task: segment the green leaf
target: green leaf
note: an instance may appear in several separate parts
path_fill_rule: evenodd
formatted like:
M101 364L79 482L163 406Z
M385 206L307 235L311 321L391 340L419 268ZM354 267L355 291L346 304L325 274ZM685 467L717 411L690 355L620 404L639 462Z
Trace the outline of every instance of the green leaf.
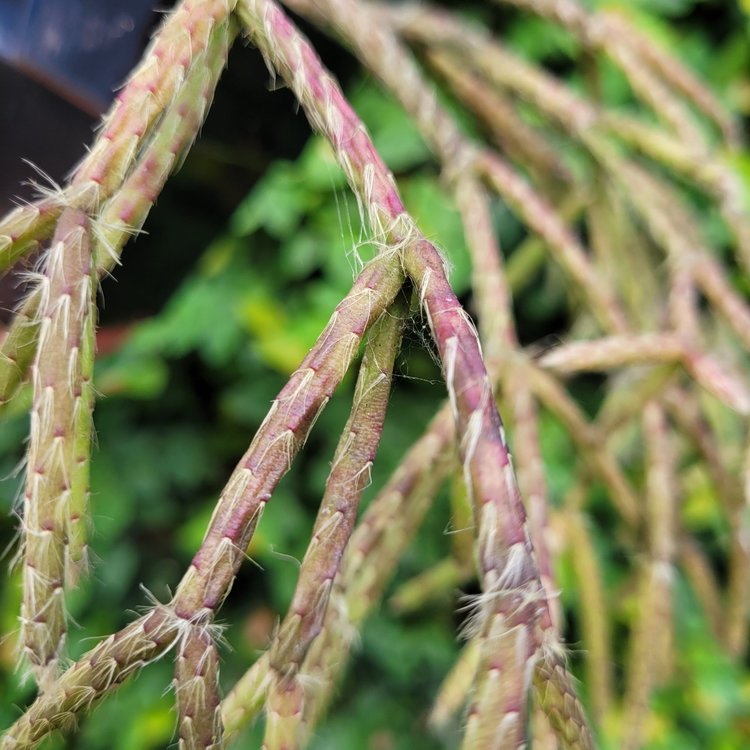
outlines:
M398 172L405 171L429 159L429 152L415 125L396 101L371 84L364 84L351 97L352 106L367 126L379 153L391 170Z
M313 202L315 194L310 184L303 180L297 165L287 162L277 162L237 208L231 220L232 231L238 235L248 235L262 228L275 238L287 238L297 227L301 218Z

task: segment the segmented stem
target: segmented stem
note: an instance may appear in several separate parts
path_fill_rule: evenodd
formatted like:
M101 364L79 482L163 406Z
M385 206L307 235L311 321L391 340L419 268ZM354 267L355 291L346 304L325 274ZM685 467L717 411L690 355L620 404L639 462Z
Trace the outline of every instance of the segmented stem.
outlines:
M59 201L52 197L46 197L31 203L19 206L0 220L0 273L4 271L22 258L32 253L38 246L41 241L48 239L54 230L55 223L62 210L62 206Z
M219 694L219 657L210 624L197 622L188 624L185 634L181 637L176 655L174 684L178 714L180 750L219 750L224 747Z
M263 710L272 674L269 666L268 652L265 652L240 679L221 703L221 712L226 740L231 740L234 736L253 721Z
M155 609L109 637L87 653L66 671L40 695L17 722L9 728L0 741L0 750L32 750L50 733L57 730L66 731L75 726L77 717L91 709L94 704L113 691L147 664L157 659L172 647L184 630L180 621L164 606Z
M117 96L110 110L104 118L99 136L87 155L76 169L73 179L73 186L88 186L98 202L112 195L123 182L137 161L162 113L170 107L180 92L191 71L205 64L203 56L216 27L227 23L236 0L184 0L168 15L146 51L140 63Z
M351 538L332 592L322 631L310 648L301 671L316 683L316 690L309 696L305 706L305 735L309 735L329 704L344 668L359 628L382 597L399 561L413 538L452 464L452 446L455 439L454 425L449 408L444 408L436 416L425 433L411 448L392 476L367 509Z
M447 727L450 723L463 709L471 692L471 687L475 680L480 658L480 643L478 639L472 639L465 645L452 669L443 681L428 718L429 725L434 729L441 730Z
M567 543L576 577L580 600L579 611L583 640L586 644L585 660L586 682L591 688L590 696L592 712L599 726L604 720L613 702L613 669L612 648L608 614L609 608L605 595L600 566L593 543L587 520L575 503L568 503L566 509L565 524Z
M456 63L456 57L436 46L428 48L426 55L427 62L449 85L456 97L475 113L492 137L501 152L507 153L515 162L530 173L536 186L542 193L551 197L560 194L563 187L572 182L571 173L542 131L534 128L522 118L512 100L496 88L490 87L477 75L465 66Z
M706 142L691 113L680 99L673 95L673 89L669 82L663 80L641 57L640 50L632 44L632 35L624 33L621 24L610 22L614 18L611 14L587 12L576 0L495 0L495 2L513 5L540 15L566 28L588 47L610 57L626 76L635 94L651 108L683 141L701 146Z
M38 315L42 291L35 289L31 294L24 305L16 312L7 334L0 345L0 415L16 394L27 376L36 355L38 330Z
M74 583L85 558L85 532L88 489L88 465L90 438L91 374L93 364L94 300L89 221L83 212L69 209L62 214L46 257L44 274L40 276L39 344L32 371L34 393L27 464L27 482L24 500L24 592L21 617L24 654L43 689L54 679L66 632L64 585Z
M226 28L236 0L184 0L168 15L144 54L141 62L131 74L103 120L98 137L74 172L69 185L64 188L41 189L51 195L13 211L0 221L0 272L33 250L37 242L47 239L52 232L56 219L65 207L79 208L90 214L97 213L102 203L113 195L148 148L151 136L163 113L171 107L180 94L191 73L205 65L205 52L218 26Z
M694 181L718 203L723 219L735 238L738 258L746 269L750 269L750 224L747 201L741 179L722 153L713 151L701 142L674 138L672 134L626 114L605 110L565 87L556 79L511 52L481 29L464 22L448 13L406 3L397 7L379 6L379 17L413 41L428 45L429 50L439 49L453 51L454 66L467 64L500 89L511 91L530 103L540 112L554 121L598 158L597 147L604 144L604 134L613 134L657 162ZM462 87L459 92L470 107L476 97ZM583 12L572 3L572 13L567 15L569 25L573 16L580 17ZM304 0L293 0L298 4Z
M526 369L526 375L533 391L541 403L564 424L573 442L579 447L581 457L600 478L608 489L614 505L629 527L637 528L641 512L640 503L637 494L619 466L615 457L606 447L605 442L598 426L588 421L584 413L556 380L539 368L529 365Z
M211 23L205 43L193 52L193 62L184 74L184 79L156 125L150 138L144 145L129 173L102 207L97 238L97 265L101 273L108 271L118 262L122 249L129 237L140 230L169 176L179 167L197 135L209 110L218 81L225 66L230 46L237 31L231 17L225 16Z
M269 652L269 662L274 674L269 695L269 714L264 745L269 750L298 747L298 723L302 721L302 707L305 695L299 672L308 650L322 628L332 586L356 520L360 497L370 480L370 470L375 457L381 434L390 392L393 366L399 345L407 310L403 301L398 298L372 328L360 369L350 415L339 442L309 545L301 566L298 582L288 613L280 627ZM285 731L281 733L271 715L287 716ZM292 712L293 699L300 699L300 705Z
M222 493L203 542L178 588L173 601L176 612L186 619L195 618L202 610L215 611L221 604L229 589L265 506L278 482L291 466L291 462L304 443L319 413L325 406L356 355L361 339L369 328L383 313L400 289L403 279L402 272L391 256L383 254L365 266L350 292L336 308L326 328L312 349L274 401L272 407Z
M386 254L368 264L358 278L351 292L339 305L317 343L277 398L248 451L224 489L203 543L169 606L157 606L155 611L96 647L49 685L46 691L5 735L2 750L23 745L31 736L33 746L53 730L69 728L79 712L85 712L94 702L136 672L146 663L162 655L197 622L208 623L228 591L263 508L276 484L286 471L319 413L348 368L363 335L392 301L404 281L401 270ZM100 679L100 670L106 670L106 679Z
M304 723L298 736L303 745L327 707L345 667L359 628L382 597L386 586L405 550L413 538L451 465L451 449L454 439L454 425L448 407L440 410L423 436L414 444L390 479L372 502L352 534L332 589L321 632L311 644L300 671L317 688L306 697L304 708ZM269 660L267 652L244 675L224 701L222 707L227 735L238 732L259 714L270 682Z
M607 27L623 40L664 80L665 84L681 92L689 102L711 119L719 127L725 140L730 147L737 147L739 141L738 124L705 83L675 57L670 54L629 21L624 14L610 10L600 12Z

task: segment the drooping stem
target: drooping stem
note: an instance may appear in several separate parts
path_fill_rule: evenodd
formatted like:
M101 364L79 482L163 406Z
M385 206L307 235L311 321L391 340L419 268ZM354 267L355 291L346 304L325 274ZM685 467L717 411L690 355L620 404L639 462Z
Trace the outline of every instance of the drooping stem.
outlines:
M219 659L216 644L209 623L191 623L180 640L176 656L174 685L178 712L179 742L180 750L221 750L224 746L220 707L219 682Z
M24 498L24 592L21 616L24 655L30 664L43 690L54 679L66 634L64 584L74 582L85 555L85 536L89 457L94 317L90 226L84 212L67 209L62 215L45 261L44 275L40 275L39 344L33 368L34 401L32 406L26 490Z
M40 242L48 239L54 230L55 223L62 210L62 206L56 197L46 197L26 205L22 205L13 210L0 220L0 274L22 258L30 254L38 247Z
M147 664L159 658L172 647L180 635L180 623L166 607L157 607L150 613L141 617L120 631L110 636L84 655L52 684L6 732L0 741L0 750L32 750L49 734L57 730L66 731L75 726L77 718Z
M691 113L680 99L674 95L671 85L660 77L641 57L639 49L632 44L632 35L623 33L621 25L610 22L611 16L603 13L590 13L575 0L495 0L495 2L509 4L536 13L561 25L572 33L586 46L610 57L625 75L634 91L683 141L702 146L705 140Z
M149 145L150 138L163 112L169 109L180 94L191 73L205 65L205 52L218 27L226 29L236 0L181 0L176 9L168 15L146 51L139 66L133 71L104 118L99 134L86 156L76 168L68 185L61 189L43 190L51 195L13 211L0 221L0 272L34 249L35 244L48 238L53 230L54 224L64 207L80 209L91 215L96 214L102 204L116 192Z
M344 669L358 629L383 596L384 590L405 550L412 539L452 463L452 448L455 438L454 426L450 410L445 406L436 416L425 433L410 449L392 476L367 509L352 535L332 589L321 632L311 644L300 672L317 687L305 702L303 739L309 735L330 701ZM238 732L260 712L271 679L267 652L247 671L221 705L228 735Z
M146 663L163 655L185 631L197 622L208 623L227 592L264 505L315 421L316 417L347 370L363 334L379 318L401 287L404 275L391 256L382 256L365 267L350 292L338 306L326 328L300 368L281 392L250 448L225 487L203 544L179 587L171 605L162 606L108 639L87 654L48 686L47 690L7 732L2 750L16 749L19 738L32 737L34 745L52 731L68 728L80 713L138 671Z
M401 270L392 256L382 254L365 267L350 292L337 307L328 325L312 349L274 401L266 418L223 491L202 544L177 590L173 602L177 614L187 619L195 618L202 610L216 611L226 596L265 506L277 484L290 467L293 459L304 443L318 415L345 374L365 333L391 303L401 286L403 278Z
M406 549L411 542L425 515L453 463L454 426L450 411L446 408L438 413L423 436L414 444L390 479L368 507L351 538L332 592L322 631L311 646L301 672L316 683L316 689L307 700L305 708L305 735L309 736L331 700L360 627L382 597L385 589Z
M399 346L407 310L403 300L398 297L371 330L359 374L350 415L336 450L324 495L312 533L312 538L302 563L296 589L287 615L279 629L269 651L269 663L273 673L269 697L269 716L264 746L270 750L283 747L277 743L280 733L274 729L274 705L286 708L285 735L287 740L283 746L287 750L299 745L298 728L302 718L305 690L299 678L299 670L310 646L322 629L332 587L356 520L360 497L370 480L370 471L378 447L390 392L393 366ZM296 696L302 701L295 712L290 712L290 702Z
M92 208L110 196L119 188L138 160L159 118L174 102L192 72L206 64L204 56L217 27L226 27L236 0L183 0L166 18L162 26L155 35L140 64L131 74L127 83L118 94L109 112L105 115L100 133L95 143L75 171L71 186L76 190L85 189L95 202Z

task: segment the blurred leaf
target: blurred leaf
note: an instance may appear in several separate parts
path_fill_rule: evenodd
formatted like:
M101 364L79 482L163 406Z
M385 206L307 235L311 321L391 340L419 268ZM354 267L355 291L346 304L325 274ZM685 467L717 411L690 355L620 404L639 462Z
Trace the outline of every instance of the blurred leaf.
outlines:
M236 210L232 219L232 230L239 235L248 235L262 228L277 239L288 237L297 226L301 217L310 205L313 197L311 186L302 179L295 165L285 162L278 162L272 166L263 179Z
M166 386L169 374L165 363L159 358L147 355L139 357L128 353L124 355L115 355L101 359L97 359L95 380L98 390L102 393L108 395L127 396L132 398L151 399L161 394Z
M367 125L378 152L389 167L396 172L403 172L429 159L429 152L414 124L401 107L395 101L369 82L352 93L350 101L354 109Z

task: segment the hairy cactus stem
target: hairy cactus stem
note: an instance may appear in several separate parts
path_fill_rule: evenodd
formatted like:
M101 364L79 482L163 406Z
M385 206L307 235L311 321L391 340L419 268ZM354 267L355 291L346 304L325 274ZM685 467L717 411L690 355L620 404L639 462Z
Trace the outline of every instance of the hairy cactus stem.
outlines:
M487 181L498 193L502 195L517 212L523 211L523 215L530 228L545 240L555 259L575 283L582 297L589 305L600 326L606 331L624 334L627 330L626 319L614 292L597 272L581 243L558 216L552 207L525 182L507 168L506 164L493 153L487 152L480 156L478 166Z
M547 246L544 238L536 234L529 234L525 240L517 247L507 261L505 271L508 283L515 296L527 288L544 264L547 253ZM582 191L574 190L556 205L556 209L565 225L574 224L580 216L589 201L587 195Z
M454 557L448 557L439 562L400 585L388 602L390 608L395 612L401 614L417 611L423 608L427 603L438 600L452 594L468 581L473 580L475 576L472 559L471 566L465 565ZM456 518L451 518L453 524Z
M221 711L225 740L229 741L260 714L264 706L272 675L269 663L268 652L264 652L244 674L221 703Z
M622 376L621 386L610 390L597 415L596 424L600 434L607 436L616 432L625 426L636 415L640 415L644 407L649 401L659 398L673 380L675 375L678 371L676 365L663 365L645 369L645 373L630 372Z
M543 654L534 675L536 690L560 746L572 750L593 750L596 746L590 729L580 709L580 702L570 673L565 662L565 656L559 649L553 652Z
M285 716L287 725L283 734L269 719L264 746L270 750L280 749L279 738L284 738L284 747L289 750L297 745L291 742L299 733L292 725L302 719L302 704L294 711L290 711L292 699L297 697L304 703L305 693L299 672L308 649L322 628L331 589L356 520L361 494L370 482L370 470L378 448L389 396L394 362L399 346L407 309L400 295L371 330L360 369L350 416L345 426L335 454L325 491L289 610L270 648L269 661L274 674L269 697L269 711L278 716Z
M316 22L330 25L395 95L417 124L422 135L440 159L447 177L451 180L462 217L474 267L474 278L487 361L494 363L498 353L517 342L513 326L510 295L504 276L490 218L489 199L485 190L471 174L474 147L463 135L452 118L440 105L431 86L427 84L410 55L393 33L381 24L376 23L371 8L364 4L355 6L334 0L312 4L306 0L291 0L286 3L299 12L311 15ZM549 583L552 578L542 536L545 523L544 506L535 500L533 517L530 527L533 540L543 567L542 575ZM525 219L527 202L517 201L513 205ZM521 180L508 169L514 179L508 192L513 191ZM523 453L532 461L538 451L530 450ZM526 411L523 416L533 418L533 412ZM364 32L375 28L379 29L377 33ZM526 437L535 438L533 429ZM535 490L544 489L537 482Z
M294 675L283 675L273 681L266 703L266 724L262 750L294 750L301 746L301 729L303 722L304 692L302 682Z
M77 384L73 388L74 399L72 428L74 441L73 446L70 499L66 525L67 535L67 545L65 551L65 577L67 586L74 586L81 573L87 570L88 562L88 541L90 518L89 502L90 482L89 476L93 434L92 412L94 407L95 391L93 383L96 342L96 324L97 320L96 285L92 254L89 250L88 258L87 281L82 284L82 291L88 291L88 299L79 301L85 308L82 324L79 349L76 355L74 348L69 351L69 357L78 356Z
M0 220L0 273L4 271L22 258L32 253L38 246L39 242L48 239L54 230L55 223L63 207L57 196L47 196L31 203L17 207Z
M444 373L459 436L459 452L464 466L465 480L473 498L477 528L479 565L484 595L480 598L476 613L477 630L484 638L481 673L464 740L464 747L484 747L486 737L500 729L507 747L524 744L525 698L540 643L538 629L550 617L546 599L526 531L525 514L517 491L510 457L494 402L492 389L482 362L477 339L445 278L440 258L427 243L405 249L404 262L417 287L443 362ZM503 672L504 690L497 691L497 677Z
M748 254L748 235L750 224L747 214L745 191L738 175L722 153L691 148L675 139L672 135L637 119L609 111L600 113L601 128L610 132L626 144L636 149L654 161L664 165L677 174L695 183L702 191L717 201L723 220L734 236L737 244L737 257L746 269L750 269L750 258Z
M190 73L204 64L205 52L211 38L219 28L227 28L236 0L182 0L178 7L167 16L140 63L118 95L102 123L100 134L86 156L76 169L69 185L65 188L41 189L46 197L13 211L0 221L0 272L33 250L36 242L47 239L53 229L54 223L65 206L79 208L92 215L97 213L101 204L113 195L148 148L153 129L164 112L174 103Z
M316 343L274 401L270 411L222 492L203 542L181 582L174 597L174 607L178 614L188 620L205 610L216 611L226 596L265 506L278 482L288 470L293 459L302 446L319 413L323 409L346 372L365 333L391 303L402 285L403 276L397 260L391 255L381 255L366 265L349 293L339 305Z
M688 437L702 459L715 490L728 518L731 530L731 538L729 548L727 599L722 608L721 627L721 639L732 654L739 657L747 649L748 623L745 603L750 592L750 554L744 541L748 533L745 495L738 476L729 468L718 447L717 437L702 412L700 404L694 393L683 389L672 389L665 394L664 401L671 417L679 427L680 431ZM690 558L694 562L692 569L696 576L705 582L698 587L704 592L708 590L707 577L699 575L701 569L694 554ZM707 594L704 599L707 603L711 600Z
M718 436L704 414L699 399L694 391L686 388L672 387L664 393L662 401L668 410L670 418L674 421L681 433L687 437L702 460L719 498L728 516L744 504L742 488L738 476L727 466L719 448Z
M630 365L649 364L667 364L680 361L683 354L683 345L679 338L673 334L655 333L647 333L638 335L612 336L599 340L575 342L556 347L545 354L538 360L540 366L566 374L584 371L593 371L618 368Z
M667 333L647 333L639 335L613 336L600 340L576 342L557 347L541 357L539 364L543 367L565 374L586 371L598 371L618 368L630 365L660 365L680 362L696 382L732 409L743 415L750 413L750 392L742 378L710 355L702 352L690 345L679 335Z
M271 71L279 73L301 104L313 128L327 138L357 200L364 219L368 220L376 241L384 242L390 250L399 249L412 238L413 224L405 212L392 175L377 152L363 124L347 101L334 78L323 66L312 47L297 30L273 0L239 0L237 13L250 39L263 55Z
M94 289L88 219L82 211L65 209L45 258L44 273L39 275L40 305L38 314L40 337L32 372L34 396L32 409L23 522L24 542L23 601L21 615L23 651L43 690L54 678L67 631L63 588L66 582L73 583L85 557L85 533L87 498L94 327Z
M477 149L462 133L452 117L439 103L433 89L425 80L417 65L396 37L369 6L363 3L355 5L334 0L317 3L313 18L318 19L322 16L347 42L361 59L387 86L414 120L422 136L440 160L449 179L456 179L470 170L482 176L524 222L544 238L560 264L581 289L605 330L623 331L626 327L625 319L613 294L592 267L583 248L549 204L528 184L526 180L496 153L484 151L477 155ZM287 4L299 12L306 12L310 6L309 0L288 0ZM379 33L364 33L376 28Z
M180 750L218 750L224 746L220 706L219 683L219 659L212 627L208 622L186 623L184 634L180 638L176 655L174 685L178 714L179 744Z
M507 351L518 347L518 340L513 317L511 290L505 274L501 252L495 233L492 219L490 197L485 187L473 176L465 175L456 180L455 195L472 261L472 286L475 296L475 303L479 316L479 329L485 358L495 379L502 372L501 361L511 358Z
M41 294L40 290L35 289L24 304L15 315L12 323L5 337L0 345L0 415L16 394L27 375L35 356L38 330L38 317Z
M0 739L0 750L32 750L48 735L55 731L67 731L75 725L78 716L88 711L94 704L113 691L147 664L161 657L177 642L184 630L172 611L162 606L157 606L153 610L106 639L84 655L53 682L48 687Z
M511 52L479 27L468 23L451 13L406 2L398 6L374 5L380 18L398 33L411 42L427 46L428 50L439 49L461 57L468 66L499 89L512 91L558 122L567 130L582 132L593 126L597 118L597 108L593 103L570 91L554 78Z
M721 588L711 563L699 544L694 538L683 531L679 536L678 543L678 561L681 569L690 585L707 621L711 633L718 642L725 641L726 636L725 627L726 617Z
M473 145L464 137L449 114L443 109L408 52L394 35L373 23L366 5L355 6L334 0L312 5L305 0L286 2L297 11L310 14L319 22L322 18L334 28L396 96L410 115L414 118L423 136L440 159L447 176L452 182L474 262L474 275L481 325L486 327L483 338L488 362L496 361L496 353L517 342L513 326L510 294L504 276L490 216L489 198L477 179L471 176ZM542 537L545 521L544 496L535 492L531 533L543 567L542 575L551 584L552 576ZM523 453L533 461L539 450L530 450ZM526 202L520 201L515 204L523 215ZM533 418L533 407L522 416ZM535 489L544 491L544 485L537 482ZM534 429L526 435L534 440ZM378 33L370 33L373 28L379 28Z
M655 241L664 248L673 266L687 268L698 286L711 304L733 330L746 348L750 351L750 307L733 288L723 269L703 244L700 231L683 202L653 174L634 163L619 159L610 153L606 156L611 172L621 185L624 193L633 207L642 218Z
M567 494L565 506L565 526L566 546L569 551L580 593L580 617L583 639L586 644L585 663L588 684L592 686L591 699L592 710L597 724L601 725L613 703L614 695L614 682L610 620L607 616L603 616L609 609L600 565L586 518L581 508L585 489L578 484Z
M598 425L590 423L584 414L567 393L557 380L541 369L529 363L526 369L526 375L536 396L543 405L563 423L571 437L579 448L581 457L593 472L597 474L608 488L615 506L626 523L630 533L638 527L641 514L641 504L635 491L623 473L613 455L606 448Z
M175 10L171 12L155 35L140 64L133 72L104 119L99 136L90 151L76 169L73 179L73 186L90 186L97 203L111 196L121 184L137 160L160 116L173 102L192 70L201 65L204 53L217 26L227 25L236 0L182 0Z
M724 139L730 148L737 148L741 145L738 124L706 84L676 58L670 54L629 21L622 13L610 10L603 10L599 15L604 18L606 27L627 41L637 54L650 65L655 72L663 78L666 84L680 91L691 103L716 124L721 131Z
M381 599L398 563L413 538L433 500L454 462L453 451L455 429L450 410L446 406L437 414L424 434L410 449L392 476L368 507L356 528L348 545L334 586L321 633L311 645L301 670L316 685L316 690L308 696L305 706L305 736L309 736L330 701L362 623Z
M225 66L230 46L236 34L236 28L231 19L226 19L211 27L205 47L194 54L194 64L186 72L182 84L156 126L150 139L144 146L133 168L111 197L102 207L97 227L96 260L100 275L109 271L118 263L122 248L131 235L138 232L170 175L178 169L199 131L209 110L217 84Z
M316 690L306 697L300 742L309 735L330 701L339 677L343 671L358 628L381 598L397 564L414 535L447 473L455 434L450 410L445 406L436 416L423 436L414 444L392 476L370 505L352 534L331 592L321 632L310 645L301 669L307 680L316 683ZM267 651L244 675L223 702L222 708L227 736L237 733L260 713L271 678Z
M559 623L559 613L554 601L554 575L545 536L547 527L547 492L539 445L537 408L528 383L515 365L520 353L513 317L511 291L502 263L502 255L496 239L492 223L489 197L485 189L476 179L466 176L456 181L456 199L462 219L473 266L472 278L479 314L481 339L484 345L483 349L492 379L500 382L502 392L510 396L516 440L516 454L519 482L529 515L529 529L538 567L551 609L553 623Z
M462 472L454 471L452 478L450 496L451 525L453 530L451 544L452 558L460 569L464 572L465 580L475 575L473 527L473 509L469 495L468 489L463 481Z
M438 156L449 179L454 179L470 168L473 155L473 146L457 127L453 119L441 106L432 87L424 85L423 75L416 63L402 46L397 37L379 24L366 3L354 4L337 0L325 0L317 5L312 14L317 21L323 20L340 35L369 69L373 71L392 92L414 120L421 134L432 151ZM286 5L301 13L309 12L311 4L306 0L290 0ZM361 23L373 23L368 34Z
M656 604L653 611L654 622L647 639L651 641L652 656L648 660L655 684L660 685L671 676L673 655L672 594L676 548L676 526L678 502L675 472L676 459L675 452L664 407L656 402L650 402L643 413L643 431L646 455L647 527L649 564L651 568L650 585L653 591L651 598ZM644 602L650 597L644 596ZM648 611L644 606L643 613Z
M478 116L479 120L492 136L499 150L506 153L516 162L524 166L531 174L538 190L551 200L560 195L573 179L570 172L562 160L550 145L544 134L530 125L519 115L513 102L496 88L491 88L477 75L463 66L457 65L454 56L437 48L428 50L426 57L429 64L449 85L456 97Z
M445 730L451 722L464 708L474 682L479 665L480 655L480 639L474 638L465 645L453 667L442 683L435 699L427 721L430 727L436 731Z

